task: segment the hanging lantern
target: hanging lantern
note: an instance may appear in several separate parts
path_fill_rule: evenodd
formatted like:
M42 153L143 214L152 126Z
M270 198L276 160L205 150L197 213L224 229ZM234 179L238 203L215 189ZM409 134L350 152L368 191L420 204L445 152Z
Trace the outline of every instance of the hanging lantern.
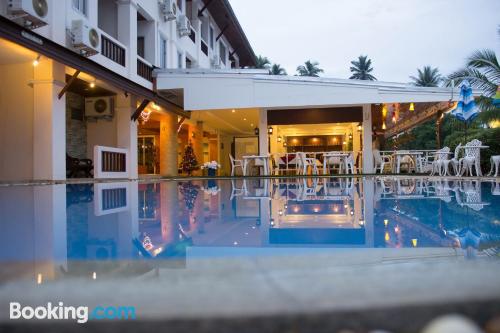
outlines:
M268 128L268 134L271 135L273 134L273 128L274 127L270 126Z
M386 130L386 127L385 120L382 125L382 130Z
M412 113L415 109L414 103L412 102L411 104L410 102L409 111L412 111Z
M387 106L384 104L383 103L382 110L382 115L385 119L387 115Z
M259 129L257 126L254 130L255 135L259 135Z

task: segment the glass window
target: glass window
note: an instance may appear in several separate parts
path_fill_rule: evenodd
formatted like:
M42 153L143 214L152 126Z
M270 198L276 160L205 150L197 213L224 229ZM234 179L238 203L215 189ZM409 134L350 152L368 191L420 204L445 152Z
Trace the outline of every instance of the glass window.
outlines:
M141 36L137 37L137 53L140 57L144 58L145 56L145 38Z
M223 64L226 64L226 49L225 45L221 42L219 45L220 57L222 61Z
M212 49L213 51L214 45L214 30L212 26L210 26L210 32L209 39L210 49Z
M164 69L167 68L167 42L164 38L160 37L160 67Z
M87 15L87 0L72 0L73 6L73 8L80 12L84 15Z

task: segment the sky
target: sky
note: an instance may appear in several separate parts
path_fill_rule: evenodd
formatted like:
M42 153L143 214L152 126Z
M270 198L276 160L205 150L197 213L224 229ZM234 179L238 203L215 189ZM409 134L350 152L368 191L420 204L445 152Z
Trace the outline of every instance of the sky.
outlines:
M416 75L416 69L428 65L439 68L440 72L446 75L463 66L467 57L476 49L490 48L500 53L500 37L497 32L500 22L500 0L233 0L229 0L256 54L266 56L274 63L279 63L292 75L296 73L296 67L309 59L319 62L325 73L321 76L339 78L350 78L349 63L360 55L368 55L372 60L375 77L380 81L410 82L409 75Z

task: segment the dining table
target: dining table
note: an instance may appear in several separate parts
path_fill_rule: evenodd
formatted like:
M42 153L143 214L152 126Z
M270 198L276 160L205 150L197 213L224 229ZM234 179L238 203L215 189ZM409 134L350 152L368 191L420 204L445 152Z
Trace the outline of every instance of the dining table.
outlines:
M324 152L323 155L323 174L326 175L327 173L327 163L330 158L335 157L339 158L343 161L346 171L347 169L347 158L350 154L350 152L340 151L332 151L330 152Z
M250 161L254 161L254 163L258 161L262 161L263 171L263 175L268 177L269 173L269 159L270 155L244 155L246 156L242 156L243 162L243 175L247 177L247 168Z
M421 167L418 162L419 157L420 157L424 154L422 151L400 150L398 151L394 151L393 154L394 158L393 159L393 173L399 174L400 172L401 161L403 157L408 156L413 160L415 167L415 168L417 172L422 172Z

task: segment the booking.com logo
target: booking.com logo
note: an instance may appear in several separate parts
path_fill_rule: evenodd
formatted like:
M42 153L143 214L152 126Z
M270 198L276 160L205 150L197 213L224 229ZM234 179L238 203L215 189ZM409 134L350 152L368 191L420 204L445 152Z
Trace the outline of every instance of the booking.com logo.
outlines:
M58 302L57 305L48 302L46 306L39 306L35 307L27 306L23 306L18 302L10 302L10 319L13 320L24 319L28 320L32 319L41 320L75 320L81 324L85 323L89 320L125 320L136 319L135 307L131 306L97 306L90 311L89 307L85 306L65 306L62 302Z

